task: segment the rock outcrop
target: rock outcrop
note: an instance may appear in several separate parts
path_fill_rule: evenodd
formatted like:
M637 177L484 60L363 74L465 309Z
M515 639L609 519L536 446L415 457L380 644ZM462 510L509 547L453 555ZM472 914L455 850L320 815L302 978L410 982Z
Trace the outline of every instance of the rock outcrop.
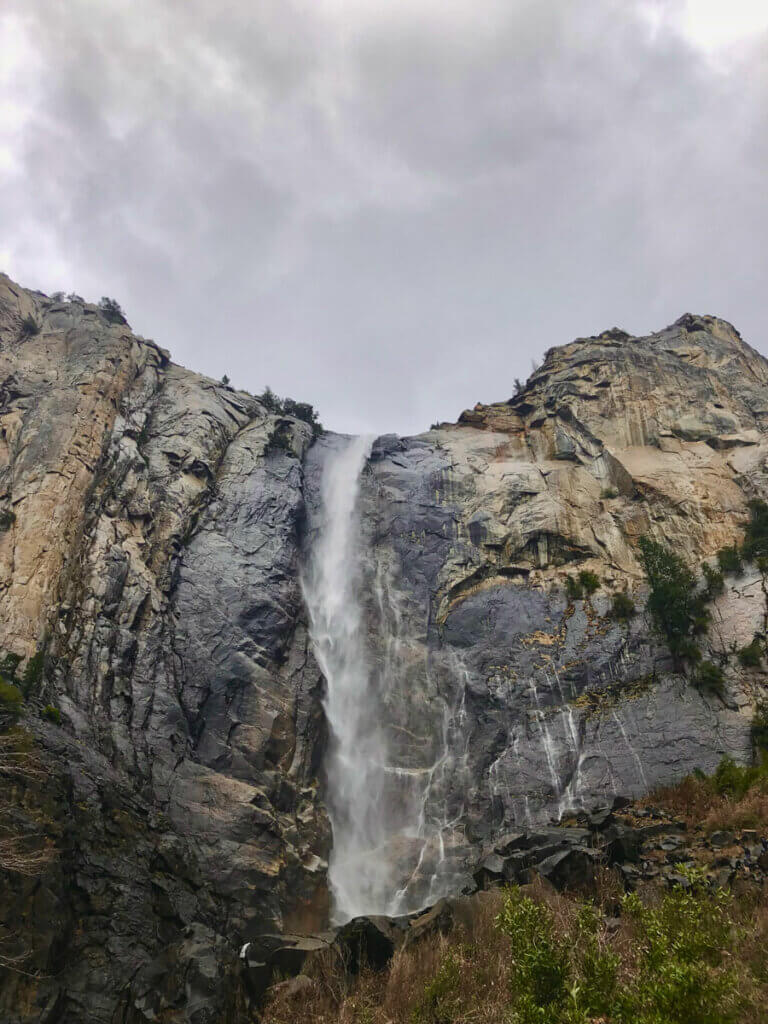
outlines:
M44 672L20 725L49 771L49 781L13 784L19 822L48 832L60 853L40 879L6 887L0 906L0 946L31 952L26 973L4 972L0 1017L11 1022L236 1021L258 1000L264 981L240 950L267 934L320 932L328 923L327 861L331 840L323 799L323 680L311 653L299 575L319 523L319 485L326 457L342 440L265 408L256 398L175 366L165 351L83 302L57 302L0 278L0 650L27 658L44 651ZM622 624L607 617L612 595L627 588L644 603L635 543L643 533L668 542L694 565L743 535L749 497L768 496L768 365L726 322L686 316L659 334L634 339L616 330L552 350L519 394L413 438L378 438L362 478L361 511L367 550L365 608L373 663L390 681L386 703L390 754L405 780L430 779L391 790L391 800L420 800L425 820L385 851L402 875L404 912L472 884L502 835L670 783L697 767L710 772L724 754L749 759L751 710L764 676L739 664L732 652L766 629L763 578L751 568L718 598L705 647L725 665L724 694L703 694L677 671L643 613ZM593 570L602 583L591 599L570 601L562 586L574 570ZM61 710L61 727L38 716L47 703Z

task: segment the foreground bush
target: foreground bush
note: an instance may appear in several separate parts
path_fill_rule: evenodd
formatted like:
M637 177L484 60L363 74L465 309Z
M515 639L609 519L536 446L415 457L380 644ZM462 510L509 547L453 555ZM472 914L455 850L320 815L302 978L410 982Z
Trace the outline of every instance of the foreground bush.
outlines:
M264 1024L552 1024L750 1024L768 1019L768 974L764 958L768 929L768 900L740 902L723 890L710 888L698 872L687 871L683 885L667 892L649 891L646 895L597 893L594 900L559 895L542 883L476 896L473 916L446 936L433 935L413 947L396 953L388 972L363 971L355 980L330 970L316 972L309 993L303 988L301 998L278 995L265 1010Z

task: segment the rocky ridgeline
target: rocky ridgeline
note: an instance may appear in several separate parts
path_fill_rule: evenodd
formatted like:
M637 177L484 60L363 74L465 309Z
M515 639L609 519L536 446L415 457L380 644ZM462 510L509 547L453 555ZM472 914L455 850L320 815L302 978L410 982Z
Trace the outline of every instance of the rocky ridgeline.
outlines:
M24 972L3 973L0 1020L54 1024L236 1021L249 1012L271 964L258 945L263 935L320 934L328 925L327 864L331 840L322 789L327 732L322 709L323 680L311 652L299 578L318 526L320 481L328 455L341 442L247 394L174 365L166 351L82 300L59 301L0 278L0 653L42 658L42 671L27 696L21 726L48 772L46 783L16 781L7 789L17 827L48 835L59 853L38 880L13 877L0 898L0 944L27 958ZM724 667L721 693L703 693L678 671L642 612L620 622L609 615L613 597L627 588L641 610L645 597L635 545L642 534L665 542L695 565L742 538L750 497L768 497L768 363L718 318L687 316L657 334L635 339L615 330L552 350L519 394L413 438L379 437L361 478L361 511L367 561L364 618L369 659L387 681L388 753L401 781L430 778L423 804L432 834L397 834L382 855L407 879L411 907L471 887L478 872L503 878L532 870L576 875L594 861L594 829L551 837L551 820L647 793L698 768L711 773L724 755L748 761L753 703L766 686L763 668L741 665L734 653L765 630L766 602L761 576L751 567L716 599L703 653ZM617 859L625 875L674 872L676 849ZM567 596L566 576L594 572L599 588L588 597ZM717 853L744 874L748 860L738 843ZM518 847L498 850L499 837L522 834ZM388 794L388 814L404 790Z

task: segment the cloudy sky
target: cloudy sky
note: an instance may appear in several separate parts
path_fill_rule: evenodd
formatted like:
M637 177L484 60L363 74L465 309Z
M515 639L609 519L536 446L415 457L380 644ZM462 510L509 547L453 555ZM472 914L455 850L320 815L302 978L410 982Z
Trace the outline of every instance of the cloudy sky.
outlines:
M26 286L118 298L135 330L157 340L186 365L256 392L265 386L317 405L325 425L338 430L413 433L480 401L504 400L545 348L616 325L638 334L662 327L685 311L715 313L733 321L754 346L768 354L768 5L764 0L140 0L3 0L0 12L0 267Z

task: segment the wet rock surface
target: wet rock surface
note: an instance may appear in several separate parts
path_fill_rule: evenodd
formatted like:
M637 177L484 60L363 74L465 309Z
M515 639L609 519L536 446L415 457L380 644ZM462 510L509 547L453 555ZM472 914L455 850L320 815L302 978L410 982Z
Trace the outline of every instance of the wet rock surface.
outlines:
M679 873L691 844L669 821L623 821L614 798L638 797L697 768L711 772L724 754L748 761L751 708L765 685L763 671L741 667L732 652L765 630L766 601L760 577L749 568L717 600L704 654L725 664L723 696L699 693L673 666L642 612L620 623L608 616L613 595L628 588L640 610L644 597L634 544L643 532L670 543L694 564L742 537L748 498L768 494L766 433L768 364L720 319L689 316L643 340L612 332L554 349L514 400L470 409L459 421L415 438L379 437L362 478L367 639L377 679L387 680L385 702L393 785L382 797L382 809L406 808L425 822L380 851L402 876L402 911L433 904L429 914L370 920L322 939L330 915L326 873L331 838L323 801L323 682L309 646L299 573L318 525L320 478L334 435L314 442L307 424L268 411L255 398L174 365L165 351L82 302L56 302L0 276L0 588L0 650L24 657L45 651L45 669L22 723L51 772L49 785L13 788L22 820L49 837L60 853L40 881L3 882L0 941L32 956L26 975L2 972L0 1019L21 1022L235 1021L252 1012L274 975L277 950L291 972L332 946L340 956L382 958L429 927L444 928L452 910L439 897L540 872L559 885L576 885L600 863L616 863L629 884ZM766 872L764 838L743 833L701 841L718 877ZM565 575L594 570L601 586L589 600L567 600ZM39 717L46 703L61 710L60 729ZM41 329L23 336L20 323L31 314ZM565 830L552 821L592 814ZM275 949L260 949L269 934L280 937Z

